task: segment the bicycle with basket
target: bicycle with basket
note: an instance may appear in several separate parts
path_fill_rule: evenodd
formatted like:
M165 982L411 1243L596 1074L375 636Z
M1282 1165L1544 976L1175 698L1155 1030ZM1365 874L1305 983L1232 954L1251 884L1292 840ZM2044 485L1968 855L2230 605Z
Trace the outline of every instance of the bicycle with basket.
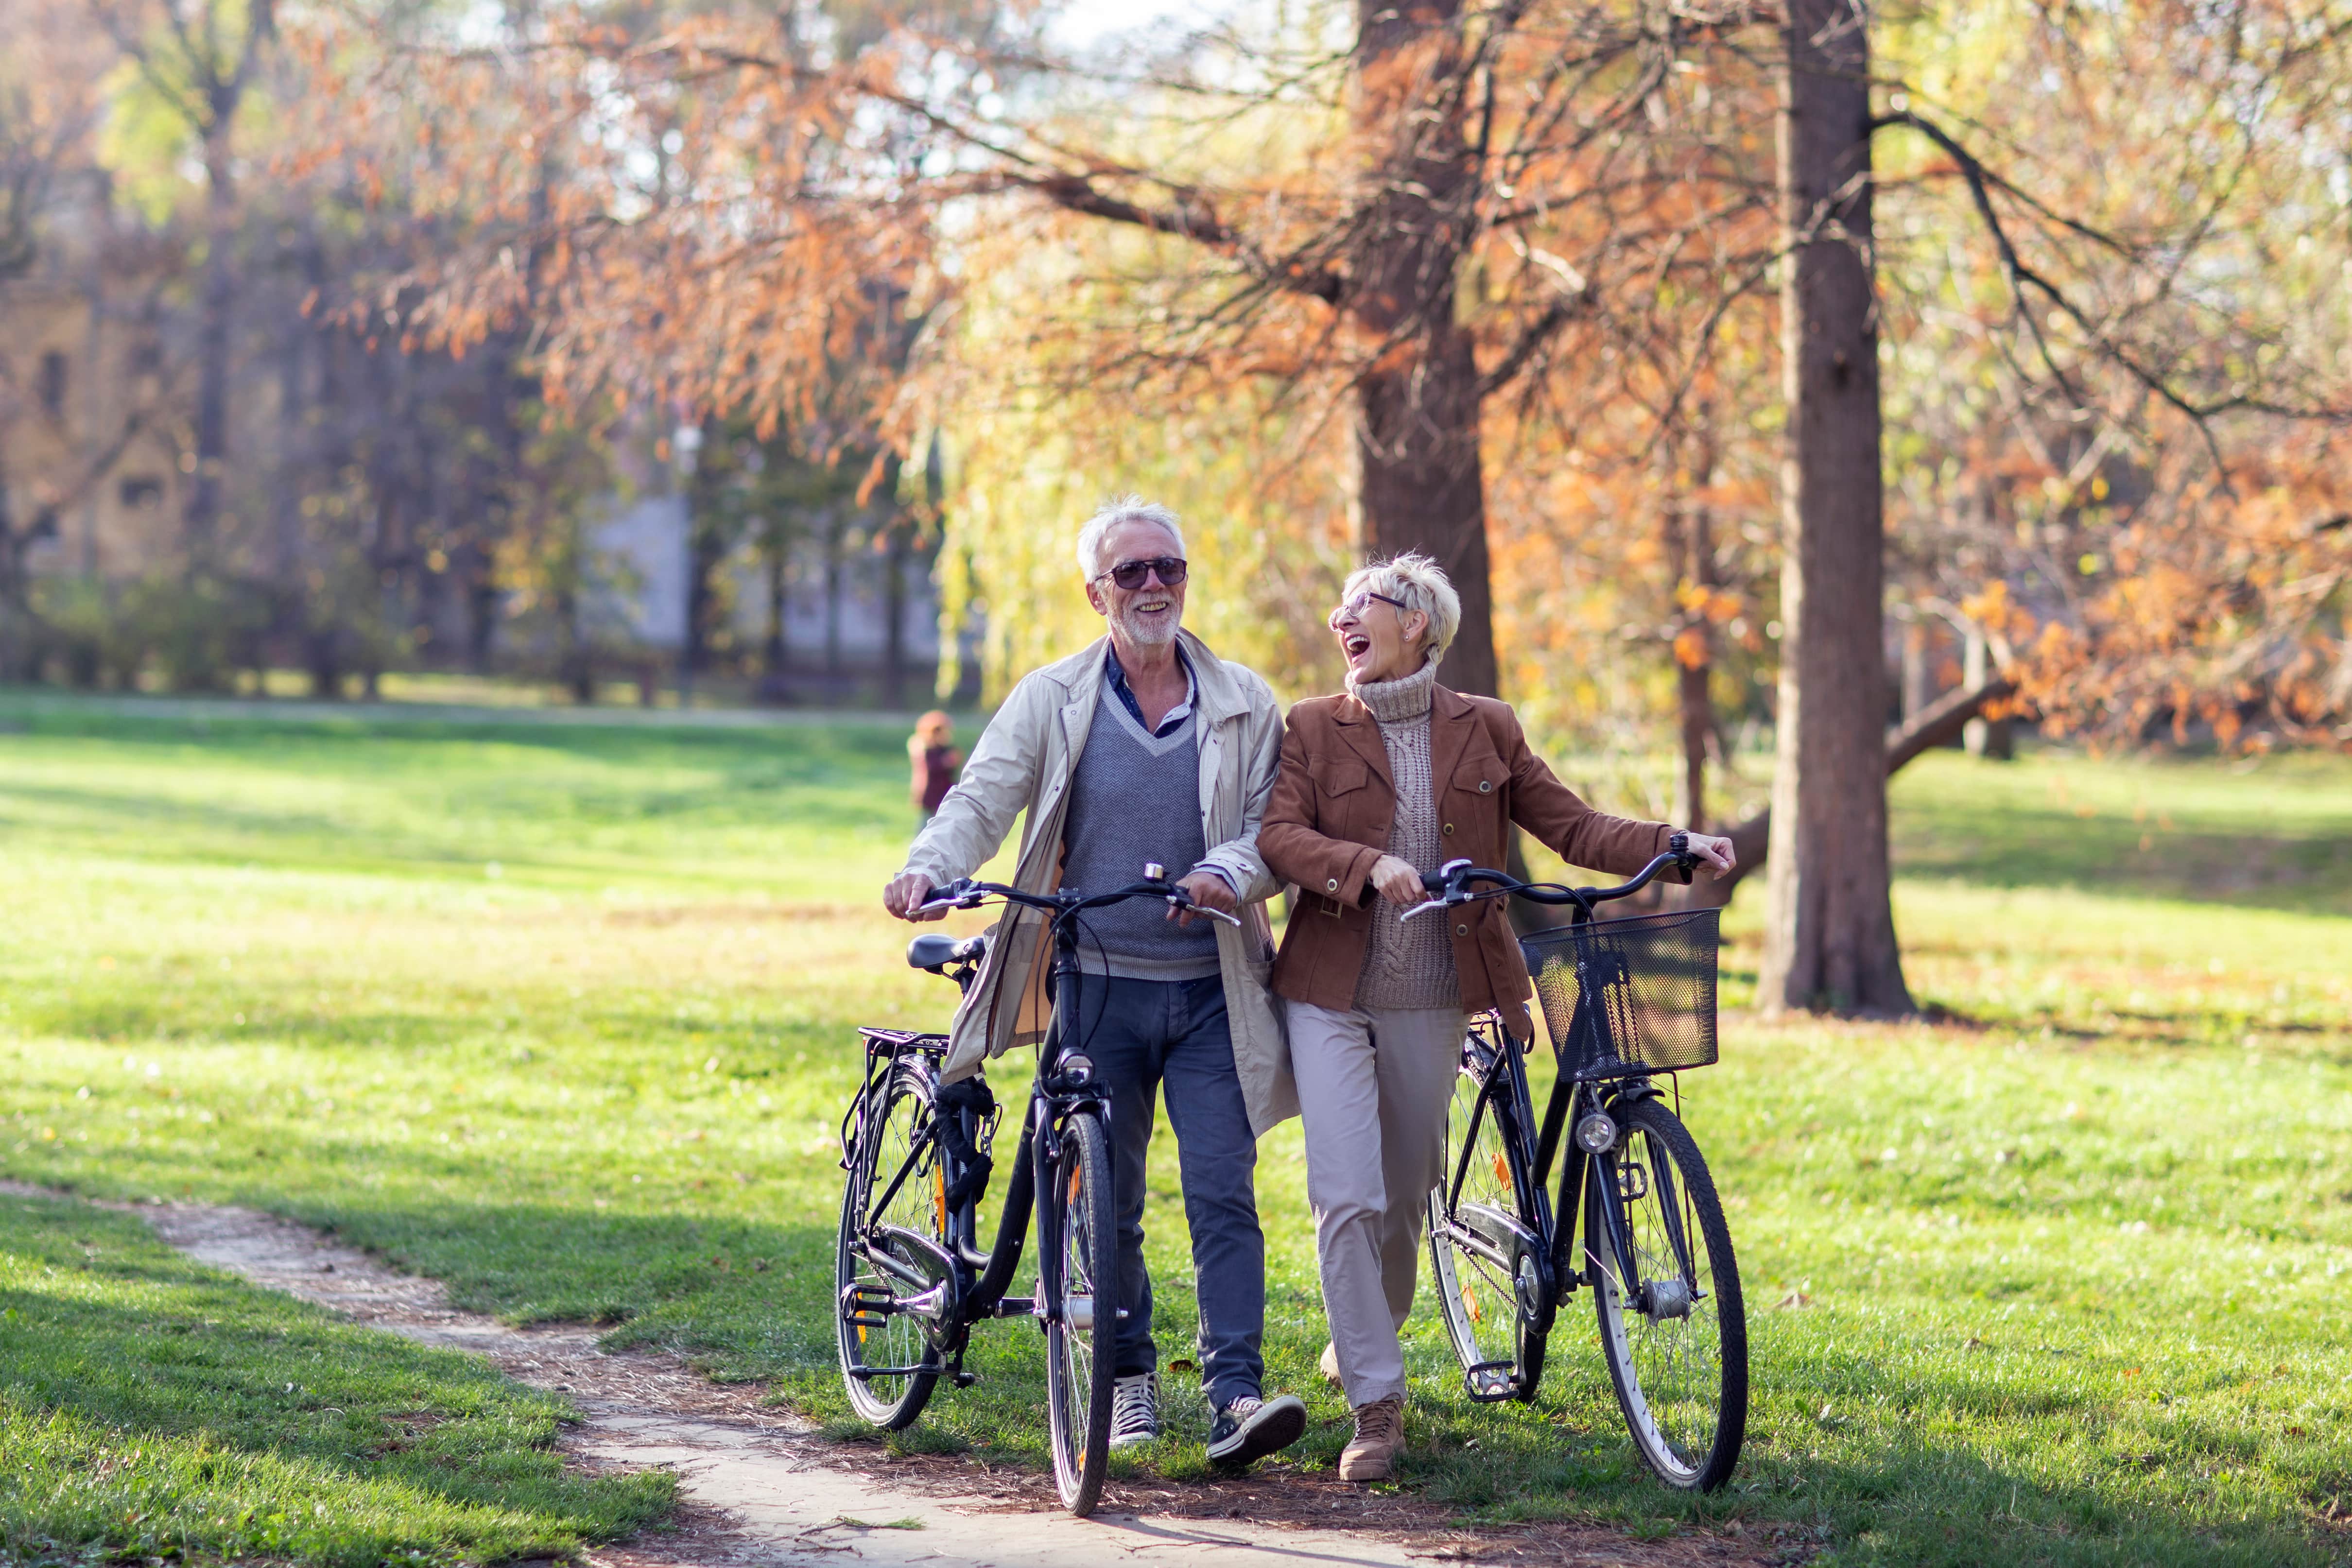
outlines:
M1570 924L1522 938L1559 1069L1540 1123L1536 1120L1523 1051L1493 1011L1475 1019L1465 1037L1448 1124L1445 1182L1428 1196L1428 1242L1443 1314L1472 1399L1533 1401L1542 1380L1549 1334L1561 1300L1580 1286L1591 1289L1605 1362L1638 1453L1662 1481L1679 1490L1713 1490L1728 1481L1744 1439L1748 1391L1746 1322L1736 1258L1706 1159L1678 1114L1678 1073L1716 1062L1717 910L1699 909L1600 920L1598 905L1633 895L1671 868L1685 882L1696 861L1682 835L1629 883L1606 889L1534 883L1455 860L1424 879L1432 897L1401 918L1509 894L1571 909ZM1565 1148L1554 1197L1550 1174Z

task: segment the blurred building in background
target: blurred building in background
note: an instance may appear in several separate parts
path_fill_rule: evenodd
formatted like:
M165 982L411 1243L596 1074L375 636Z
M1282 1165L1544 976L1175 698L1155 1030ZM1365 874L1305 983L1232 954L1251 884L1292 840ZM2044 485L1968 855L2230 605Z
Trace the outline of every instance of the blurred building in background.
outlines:
M236 238L244 260L232 305L226 444L216 517L200 528L194 518L199 353L191 235L176 221L151 222L125 206L102 170L73 168L52 178L37 235L0 274L0 678L92 687L373 693L384 673L447 671L560 683L583 701L608 695L614 683L719 700L837 705L928 705L940 668L939 606L929 549L894 494L857 495L868 453L829 465L794 459L788 443L723 433L698 465L698 425L662 439L640 419L585 428L550 417L517 337L448 355L324 295L338 277L397 263L397 244L338 227L331 214L257 212Z

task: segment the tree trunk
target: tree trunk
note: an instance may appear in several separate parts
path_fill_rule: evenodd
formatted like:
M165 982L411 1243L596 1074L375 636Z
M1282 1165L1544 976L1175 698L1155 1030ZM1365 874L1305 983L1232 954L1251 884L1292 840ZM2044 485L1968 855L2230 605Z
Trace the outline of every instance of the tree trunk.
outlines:
M2007 679L1995 676L1980 686L1950 690L1885 735L1884 745L1885 776L1890 777L1927 750L1950 744L1985 705L2012 696L2015 689ZM1721 879L1700 877L1686 888L1673 889L1667 903L1674 907L1720 907L1727 904L1738 883L1769 861L1772 811L1769 808L1745 821L1720 830L1734 841L1738 867L1730 876Z
M196 346L197 381L194 415L195 465L184 517L191 568L203 574L217 565L228 440L229 375L236 287L234 248L236 221L229 143L231 117L217 114L204 150L208 185L207 253L201 287Z
M2006 717L1993 721L1979 716L1970 718L1963 731L1963 746L1969 756L1984 759L2009 760L2013 757L2013 737L2011 721ZM1964 660L1964 685L1971 688L1984 685L1991 676L1988 638L1982 629L1971 624L1967 634Z
M1708 750L1717 728L1711 696L1713 642L1708 593L1703 598L1695 593L1686 604L1674 650L1677 672L1683 769L1678 814L1679 824L1695 831L1706 831L1706 773ZM1669 559L1678 561L1677 587L1709 591L1715 585L1711 515L1704 505L1679 505L1669 509ZM1713 465L1711 450L1702 449L1702 460L1694 472L1702 484L1707 481Z
M780 529L772 525L765 536L762 549L768 595L768 623L763 646L762 673L769 677L780 677L786 668L788 653L786 636L787 543Z
M1460 99L1431 92L1431 85L1460 68L1461 0L1435 0L1407 11L1382 0L1359 0L1360 53L1354 81L1354 113L1360 131L1388 152L1369 176L1379 183L1345 305L1377 356L1356 384L1363 550L1379 558L1415 549L1435 559L1454 582L1462 602L1462 622L1441 669L1441 679L1456 690L1486 695L1498 693L1480 452L1481 383L1472 335L1457 319L1454 303L1458 272L1475 217L1476 164L1456 110L1433 115L1428 106Z
M1869 172L1868 14L1861 0L1790 0L1786 32L1788 70L1780 141L1783 212L1791 250L1782 287L1783 370L1788 424L1783 466L1782 650L1766 950L1758 991L1763 1009L1807 1008L1884 1017L1915 1010L1902 971L1889 900L1885 738L1887 691L1883 638L1882 478Z
M1432 557L1445 571L1461 599L1461 623L1440 668L1443 682L1457 691L1491 696L1499 694L1479 448L1480 412L1476 369L1468 333L1448 329L1416 364L1370 371L1359 383L1359 450L1364 549L1369 557L1388 558L1412 549Z
M885 567L885 635L884 665L885 699L887 706L894 709L903 706L907 656L905 622L907 607L906 569L909 552L906 518L894 518L889 526Z
M838 684L843 674L842 616L843 606L845 521L836 512L827 516L824 549L824 667L829 685L830 700L839 700Z
M28 680L38 673L31 669L31 640L23 571L23 549L16 536L6 464L6 424L0 422L0 679Z

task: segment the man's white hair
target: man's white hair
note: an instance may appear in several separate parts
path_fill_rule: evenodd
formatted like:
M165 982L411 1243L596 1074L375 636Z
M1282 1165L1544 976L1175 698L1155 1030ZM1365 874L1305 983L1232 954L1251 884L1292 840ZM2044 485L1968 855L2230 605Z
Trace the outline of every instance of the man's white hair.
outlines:
M1421 611L1430 618L1425 642L1432 660L1443 654L1458 631L1462 612L1458 594L1444 572L1433 559L1417 552L1404 552L1384 561L1375 561L1357 570L1347 578L1340 595L1342 604L1367 591L1402 601L1410 611Z
M1177 556L1186 554L1179 517L1165 506L1131 494L1108 499L1081 527L1076 537L1076 555L1083 578L1090 582L1112 564L1100 559L1104 538L1113 528L1124 521L1145 521L1164 528L1175 541Z

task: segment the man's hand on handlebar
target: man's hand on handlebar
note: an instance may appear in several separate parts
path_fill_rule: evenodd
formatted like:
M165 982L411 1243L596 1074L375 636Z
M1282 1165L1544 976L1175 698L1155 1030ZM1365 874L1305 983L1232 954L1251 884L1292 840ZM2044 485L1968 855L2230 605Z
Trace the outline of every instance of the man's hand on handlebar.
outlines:
M887 910L894 916L909 921L932 921L943 918L947 911L944 907L926 911L920 907L931 897L933 887L930 879L920 873L908 872L896 876L887 884L883 899Z
M1689 831L1685 834L1688 852L1696 857L1709 871L1711 877L1718 879L1729 873L1737 867L1737 858L1734 844L1730 838Z
M1201 909L1233 917L1236 911L1237 902L1233 889L1223 877L1213 872L1203 870L1191 873L1173 884ZM1212 916L1171 904L1168 916L1182 927Z

